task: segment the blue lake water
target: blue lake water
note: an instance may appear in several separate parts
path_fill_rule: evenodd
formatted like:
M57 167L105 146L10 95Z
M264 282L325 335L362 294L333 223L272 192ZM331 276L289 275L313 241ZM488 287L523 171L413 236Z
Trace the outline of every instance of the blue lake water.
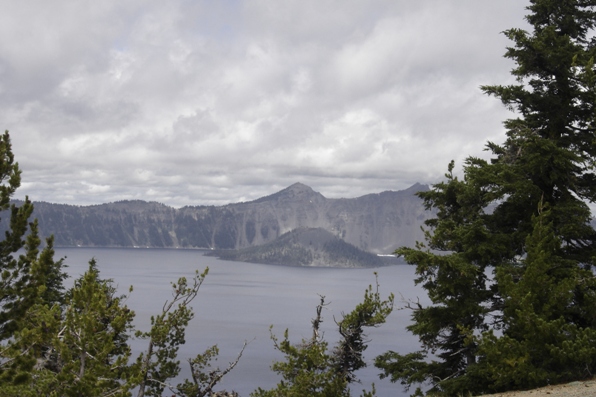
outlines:
M96 258L102 278L112 278L122 293L127 293L130 285L135 287L126 304L137 313L135 323L142 330L148 330L150 315L159 313L165 301L171 298L170 282L175 281L181 276L192 277L195 271L209 267L209 273L193 305L195 316L187 331L187 343L180 351L184 378L189 374L185 358L192 357L216 343L221 351L217 365L224 369L234 359L245 341L249 341L241 360L235 369L227 375L216 389L236 390L242 397L246 397L258 387L271 388L279 381L279 376L270 370L271 363L284 357L274 349L268 328L272 325L275 334L282 339L286 327L293 343L312 335L311 322L321 294L329 304L323 312L323 323L321 327L325 338L332 346L339 337L334 319L341 319L341 315L352 310L362 299L365 289L375 282L374 272L378 273L381 295L385 297L392 292L396 297L396 308L402 307L404 299L425 301L423 290L413 285L414 266L398 265L369 269L304 268L224 261L205 256L198 250L87 248L58 248L55 257L66 257L67 271L71 277L68 285L86 270L90 259ZM384 326L368 330L369 346L364 355L369 367L357 373L363 383L352 385L353 395L359 395L361 390L375 383L378 396L384 397L408 395L401 386L378 378L378 371L373 365L374 356L389 350L407 353L418 349L418 340L404 329L409 324L410 312L406 309L394 311ZM144 346L144 341L132 341L136 356Z

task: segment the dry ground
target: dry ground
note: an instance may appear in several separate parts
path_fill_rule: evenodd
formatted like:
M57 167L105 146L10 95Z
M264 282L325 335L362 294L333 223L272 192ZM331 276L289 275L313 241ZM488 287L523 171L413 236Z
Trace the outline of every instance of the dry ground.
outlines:
M484 396L482 397L596 397L596 378L588 381L578 381L560 385L552 386L547 386L542 388L525 391L510 392L493 394Z

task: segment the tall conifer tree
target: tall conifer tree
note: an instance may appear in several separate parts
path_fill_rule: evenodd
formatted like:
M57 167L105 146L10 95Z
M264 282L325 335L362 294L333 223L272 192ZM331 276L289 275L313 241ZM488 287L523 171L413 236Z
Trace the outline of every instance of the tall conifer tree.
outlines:
M408 328L422 341L423 351L403 355L391 351L378 358L377 363L387 376L406 385L418 382L430 382L432 390L451 395L468 391L477 392L525 387L588 376L593 372L596 360L588 353L596 348L594 311L596 288L593 271L596 259L596 234L590 224L589 203L596 202L596 77L594 71L596 44L591 38L596 22L596 1L578 0L531 0L526 18L533 30L510 29L504 33L514 42L505 55L517 64L511 73L518 79L515 85L481 87L487 94L495 96L519 116L505 122L508 139L501 145L489 142L486 148L494 154L491 162L472 157L465 160L463 180L453 177L451 163L446 182L435 185L431 191L420 194L427 207L437 209L437 217L427 223L426 243L414 249L403 248L396 251L417 267L417 282L426 289L433 304L427 308L412 304L414 323ZM518 345L518 359L531 360L531 365L518 367L498 348L511 348ZM557 337L547 338L549 328L563 324L567 327ZM548 281L543 287L551 290L539 295L539 279ZM561 294L560 304L554 304L550 293ZM504 336L496 338L491 329L499 329ZM516 297L529 295L534 298L520 301ZM530 343L532 339L544 341L544 345ZM554 376L555 367L565 376ZM580 362L571 358L575 355L584 357ZM535 318L534 325L528 325L529 318ZM537 371L543 375L526 376ZM552 235L545 240L539 236Z
M15 161L9 134L7 130L0 138L0 211L9 216L9 227L0 243L0 341L10 338L19 327L19 319L23 317L25 313L39 298L48 303L59 303L63 289L62 282L66 276L62 270L63 266L62 261L53 261L53 239L49 238L46 242L46 247L40 252L41 241L38 235L37 221L29 222L34 206L28 198L19 206L10 202L12 196L20 186L21 180L21 170Z

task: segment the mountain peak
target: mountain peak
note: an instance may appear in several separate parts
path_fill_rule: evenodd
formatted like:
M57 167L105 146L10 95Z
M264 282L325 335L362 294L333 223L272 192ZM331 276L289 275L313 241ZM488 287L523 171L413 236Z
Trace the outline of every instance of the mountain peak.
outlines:
M423 191L429 191L430 189L429 185L425 184L415 183L415 184L404 190L402 191L404 192L411 193L415 193Z
M321 199L325 199L322 195L303 183L297 182L286 188L278 192L268 196L252 201L256 203L275 200L302 200L300 199L310 200L314 198Z
M316 193L312 188L302 183L298 182L297 182L284 189L280 192L287 191L297 192L308 193Z
M297 182L277 193L279 196L294 199L311 199L315 198L319 199L325 199L320 193L315 191L310 187L304 184Z

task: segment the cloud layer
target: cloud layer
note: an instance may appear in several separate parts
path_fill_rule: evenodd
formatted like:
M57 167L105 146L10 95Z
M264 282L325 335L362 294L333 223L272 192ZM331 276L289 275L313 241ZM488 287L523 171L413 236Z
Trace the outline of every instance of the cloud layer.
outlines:
M406 188L415 182L432 183L440 180L450 159L460 161L469 155L481 155L486 140L503 141L502 121L510 116L496 99L482 95L479 85L509 83L512 64L502 56L508 43L500 32L511 27L524 27L525 1L434 0L304 1L118 1L86 2L26 0L6 4L0 16L0 125L10 130L16 156L24 172L20 196L27 194L34 200L75 204L91 204L127 199L157 201L172 205L222 204L258 198L297 182L308 184L328 197L355 197L361 194Z

